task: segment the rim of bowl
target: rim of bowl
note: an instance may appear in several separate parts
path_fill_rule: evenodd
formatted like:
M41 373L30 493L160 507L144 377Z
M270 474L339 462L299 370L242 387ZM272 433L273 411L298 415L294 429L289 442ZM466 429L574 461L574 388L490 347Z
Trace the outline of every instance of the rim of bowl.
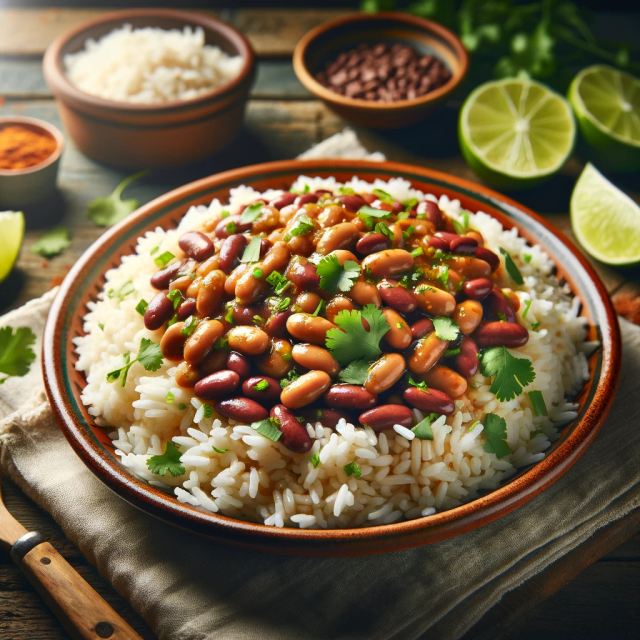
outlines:
M335 19L320 25L309 31L296 45L293 56L294 71L303 85L311 92L318 95L324 100L347 106L366 108L374 110L384 110L405 108L428 104L455 90L465 77L469 67L469 56L460 38L446 27L433 21L408 14L393 12L380 12L373 14L358 13ZM360 98L348 98L326 88L317 81L307 66L305 56L312 42L319 36L337 27L354 22L371 23L384 21L387 28L391 21L421 27L423 31L437 34L451 46L460 64L459 68L446 83L437 89L418 98L400 100L389 102L368 101Z
M620 332L616 315L604 285L587 260L563 233L537 214L513 200L481 185L449 174L402 163L353 160L318 159L301 161L277 161L231 170L195 181L158 197L109 230L87 249L66 277L52 305L46 324L43 343L43 373L46 391L58 423L72 447L91 471L120 496L151 514L182 528L243 547L297 555L354 555L399 549L449 538L492 521L525 503L560 478L581 456L595 438L610 409L619 382L621 353ZM301 174L315 170L356 172L381 169L387 177L412 175L427 182L444 182L448 191L455 190L486 198L490 207L492 201L519 210L557 238L579 263L593 287L593 294L603 311L606 321L602 325L602 362L599 379L593 379L593 397L583 406L583 414L568 437L545 458L502 486L465 504L421 518L364 528L332 529L278 528L203 511L186 504L139 479L99 446L80 422L66 394L62 364L62 351L67 348L60 340L64 324L65 301L92 260L106 249L108 245L160 207L166 207L206 189L224 188L263 173ZM501 217L509 219L508 214L500 212ZM421 533L425 539L415 541ZM520 231L520 223L512 224Z
M255 54L251 45L246 37L232 26L217 18L196 12L171 9L147 9L143 8L110 12L83 22L57 37L49 46L45 52L43 66L46 80L65 97L69 97L84 105L119 112L149 113L158 114L197 106L217 97L230 93L245 81L255 66ZM185 26L199 26L204 30L215 31L237 47L244 60L243 66L239 74L228 82L192 98L184 100L174 100L158 103L134 103L105 99L81 90L70 81L62 65L62 52L70 40L97 25L114 23L113 30L126 24L128 19L157 17L173 19Z
M53 125L47 122L33 117L13 115L0 116L0 128L12 124L26 124L41 129L53 137L57 145L56 150L49 156L40 162L34 165L20 169L4 169L0 168L0 176L12 176L23 175L36 172L43 169L57 161L60 157L64 148L65 143L64 138L60 130Z

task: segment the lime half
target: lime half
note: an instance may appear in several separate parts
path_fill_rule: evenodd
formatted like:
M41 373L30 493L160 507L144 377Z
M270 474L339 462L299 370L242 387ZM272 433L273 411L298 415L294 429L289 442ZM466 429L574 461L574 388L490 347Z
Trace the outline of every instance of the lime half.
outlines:
M580 243L594 258L611 265L627 265L640 262L640 206L609 181L592 164L587 164L574 187L570 204L571 219L573 231Z
M510 189L524 188L540 183L558 171L565 163L573 149L576 133L575 123L569 103L561 96L542 84L525 79L514 78L484 83L470 94L461 109L459 123L459 142L464 157L476 174L489 184Z
M22 212L5 211L0 213L0 236L2 239L0 246L0 282L6 279L13 267L18 257L23 238L25 222L24 217Z
M568 96L576 114L579 126L584 138L590 147L589 152L592 159L602 168L617 171L634 171L640 169L640 79L626 73L605 65L595 65L582 70L573 80L569 89Z

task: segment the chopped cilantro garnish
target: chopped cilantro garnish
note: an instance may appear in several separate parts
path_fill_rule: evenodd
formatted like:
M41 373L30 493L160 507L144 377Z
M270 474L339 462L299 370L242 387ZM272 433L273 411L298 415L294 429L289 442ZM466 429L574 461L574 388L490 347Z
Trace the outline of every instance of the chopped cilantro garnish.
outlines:
M282 433L278 427L278 424L275 418L268 418L264 420L252 423L251 426L259 434L273 441L278 441L282 435Z
M268 380L263 379L259 381L259 382L252 386L252 388L258 391L263 391L267 389L268 389L269 385L267 381Z
M233 307L230 307L224 317L225 321L233 325L234 323L233 311Z
M401 322L397 322L396 326L398 329L402 329L405 325Z
M367 377L370 365L369 361L360 359L352 362L339 372L339 377L342 382L357 385L363 385Z
M160 248L160 246L158 245L151 250L150 255L154 255Z
M347 476L353 476L357 478L361 477L361 467L354 460L343 467L343 468Z
M393 216L392 212L389 212L384 210L376 209L367 205L365 205L358 210L358 214L360 217L365 216L376 218L387 218Z
M522 314L522 319L525 319L528 312L532 303L532 301L530 300L526 300L525 303L525 307Z
M36 337L32 330L28 327L24 327L16 328L14 334L12 327L6 326L0 329L0 373L6 374L6 377L0 379L0 384L4 383L8 377L15 376L23 376L27 374L31 365L35 359L35 354L31 347L35 344Z
M224 219L230 216L230 211L226 210L223 210L221 213L221 219Z
M346 260L342 266L336 255L329 255L322 258L317 265L317 272L320 277L320 288L335 294L339 290L343 292L349 291L360 275L361 271L361 267L356 261Z
M259 315L254 315L252 319L255 326L260 326L264 325L265 321L265 319Z
M104 333L104 325L100 323L99 322L98 326Z
M500 247L499 249L501 254L504 256L506 269L509 275L514 282L519 285L523 285L524 283L521 273L508 252L504 248Z
M424 250L420 247L419 247L412 251L411 250L411 254L414 259L424 254Z
M446 351L442 354L446 357L451 357L460 354L461 349L462 348L458 347L457 348L444 350Z
M228 452L229 449L220 449L214 446L212 446L213 450L217 453L222 455L223 454L227 452Z
M187 408L185 404L183 403L181 403L178 405L178 409L182 411L186 409Z
M253 223L261 214L261 213L265 203L259 202L246 207L243 211L240 217L240 221L242 224Z
M326 342L327 348L331 350L333 356L340 364L344 366L353 361L363 359L369 361L375 360L381 353L379 343L390 328L382 312L372 304L368 304L361 310L343 310L335 317L334 322L339 328L330 329L327 333ZM365 329L362 322L363 317L369 324L369 332Z
M499 311L496 311L496 314L501 322L506 322L508 321L506 315Z
M281 379L280 384L283 389L291 383L300 377L294 369L290 370L285 378ZM289 356L292 354L284 354ZM284 360L284 356L283 357Z
M91 219L97 224L101 226L110 226L121 220L134 211L138 206L138 200L134 198L122 200L121 195L125 188L134 181L141 177L149 174L149 170L143 170L123 180L109 196L96 198L90 202L87 215Z
M412 209L416 206L418 205L419 201L416 197L402 201L403 206L408 210Z
M473 431L479 423L479 420L475 420L471 425L470 424L469 431Z
M237 226L235 222L236 221L232 221L228 223L227 223L225 227L226 231L231 235L235 234L237 230Z
M313 231L315 227L313 222L307 215L302 214L295 222L288 232L284 235L283 240L286 242L292 238L290 237L307 235Z
M467 212L463 212L461 216L461 220L451 219L453 225L456 233L461 236L465 235L469 229L469 216Z
M111 298L117 297L122 299L131 293L135 291L133 283L130 281L126 281L119 289L116 293L114 289L109 289L107 293L108 297Z
M291 303L291 298L287 297L283 299L282 299L276 304L274 308L274 312L279 312L286 311Z
M424 419L411 429L417 439L424 440L435 440L431 428L431 415L424 418Z
M355 193L354 189L349 187L343 186L338 189L338 193L341 195L354 195Z
M176 310L180 304L180 303L183 298L182 293L178 289L174 289L169 292L166 296L173 304L174 311Z
M200 321L194 316L190 316L185 322L183 326L181 331L182 335L189 337L194 332Z
M296 190L292 188L289 191L292 193L299 194L301 195L310 193L310 188L309 184L305 184L305 185L302 191Z
M314 317L318 316L325 306L325 301L321 299L312 315Z
M175 398L174 394L170 391L166 394L165 398L165 402L168 404L173 404Z
M484 432L487 437L487 442L484 446L484 450L490 453L495 453L497 458L501 458L512 453L506 442L507 433L506 430L506 422L503 418L491 413L485 415L484 426Z
M203 414L204 418L211 418L213 415L213 410L212 406L206 403L204 404L203 405Z
M547 416L548 414L546 406L543 395L541 391L536 390L528 392L528 395L531 401L533 411L535 416Z
M285 275L280 274L279 272L274 270L266 279L266 282L272 286L276 294L281 295L285 290L294 284L288 280Z
M526 264L530 263L532 259L532 255L530 254L524 254L523 257Z
M156 265L162 268L166 266L171 260L176 257L169 251L164 251L160 256L156 257L154 261Z
M259 261L260 254L261 238L256 236L257 237L253 237L251 241L244 251L240 262L247 263L253 263Z
M443 264L438 266L438 279L446 286L448 282L449 278L449 265Z
M225 335L218 340L214 346L214 349L219 351L222 350L227 347L228 343L228 339Z
M138 313L143 316L144 316L145 313L148 306L148 304L146 300L145 299L141 299L138 303L135 308Z
M178 318L177 313L168 321L167 322L166 327L167 329L178 322Z
M485 350L481 355L480 364L482 374L488 377L495 376L490 390L500 401L511 400L521 393L523 389L535 379L535 373L530 361L525 358L517 358L511 355L505 346L501 346Z
M408 379L408 384L415 387L423 390L427 389L427 385L425 381L422 381L416 382L410 375Z
M381 234L385 236L392 242L394 241L394 233L387 224L383 222L380 222L376 224L375 223L374 232Z
M539 322L535 322L537 323L532 323L529 328L531 330L535 330L539 327L541 323Z
M456 340L460 332L460 328L458 324L450 318L445 316L433 318L433 323L436 336L441 340L446 340L451 341Z
M107 374L107 382L113 383L121 378L121 386L125 387L128 371L135 362L139 362L148 371L156 371L162 366L163 358L159 343L154 343L148 339L142 337L138 354L134 360L129 360L129 354L125 354L125 366L120 369L112 371Z
M151 456L146 462L147 466L152 473L157 475L164 476L168 471L174 477L180 476L186 473L186 469L180 463L180 459L181 455L177 445L168 441L164 454Z
M372 193L377 196L380 201L389 204L394 204L395 200L390 194L380 189L372 189Z
M319 466L320 462L320 457L318 452L311 457L311 463L314 468L316 468Z

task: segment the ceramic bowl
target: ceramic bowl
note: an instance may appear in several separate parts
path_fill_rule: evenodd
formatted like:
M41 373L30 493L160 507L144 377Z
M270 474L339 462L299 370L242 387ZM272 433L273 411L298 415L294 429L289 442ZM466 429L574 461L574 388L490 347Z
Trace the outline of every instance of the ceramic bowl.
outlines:
M50 135L56 142L57 148L51 155L38 164L22 169L0 169L0 210L5 209L18 210L40 201L51 195L56 186L59 165L62 152L64 148L64 139L62 133L54 126L42 120L29 117L12 115L0 117L0 129L8 125L19 124L36 131Z
M393 550L432 542L454 536L491 521L525 503L564 474L594 440L610 408L618 382L621 355L619 329L607 292L589 263L561 232L522 205L482 186L445 174L400 163L345 160L312 160L267 163L218 174L181 187L149 203L104 234L83 255L65 279L51 309L44 336L43 352L45 385L54 413L67 439L86 465L117 494L145 511L175 525L225 543L272 552L303 555L353 555ZM599 340L602 346L589 359L591 378L578 397L579 418L562 430L561 438L554 442L543 461L521 471L500 488L459 507L419 519L368 528L340 530L306 530L272 527L243 521L200 510L144 482L122 466L114 455L114 448L105 431L97 427L80 399L86 378L74 366L77 360L72 339L83 334L82 317L104 284L106 271L119 265L123 255L133 253L137 237L158 226L174 228L191 205L208 204L213 198L228 199L230 188L244 183L261 192L269 188L288 188L298 175L330 177L345 181L356 175L369 182L399 176L407 179L420 190L459 199L463 207L472 211L482 210L496 217L508 229L514 227L532 244L540 244L557 266L559 278L565 278L582 303L582 312L589 322L589 340Z
M108 165L131 168L148 168L180 165L200 160L227 146L236 135L242 123L246 104L255 73L255 56L249 43L243 35L227 24L212 17L189 12L166 9L136 9L108 13L83 23L57 38L47 49L43 63L45 79L56 99L61 118L66 129L78 148L86 155ZM244 65L239 75L228 83L192 99L146 105L106 100L89 94L77 88L68 80L63 67L63 55L81 50L88 38L97 39L127 23L136 28L151 26L166 29L181 29L186 26L203 28L207 44L216 45L230 55L241 55L244 59Z
M354 14L322 24L305 35L295 48L293 59L294 70L298 78L305 87L340 116L358 125L380 129L390 129L406 127L425 120L463 80L468 68L468 55L460 39L452 32L438 23L407 14L382 12L374 14ZM432 54L440 58L451 72L451 77L447 83L437 89L418 98L388 102L378 102L345 97L326 88L315 79L316 73L324 69L326 62L335 59L339 53L357 47L360 43L376 44L382 42L390 45L398 43L410 45L423 55Z

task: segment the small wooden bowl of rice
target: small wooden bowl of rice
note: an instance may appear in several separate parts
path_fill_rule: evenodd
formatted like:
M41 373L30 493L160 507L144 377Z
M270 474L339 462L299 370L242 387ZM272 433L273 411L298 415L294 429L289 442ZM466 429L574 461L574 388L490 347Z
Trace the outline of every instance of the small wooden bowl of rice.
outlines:
M86 156L108 165L129 168L147 168L176 166L199 161L226 147L237 134L241 126L249 93L255 74L255 55L247 39L234 28L215 18L190 12L167 9L136 9L108 13L81 24L56 39L47 49L43 63L44 77L56 99L63 124L75 144Z

